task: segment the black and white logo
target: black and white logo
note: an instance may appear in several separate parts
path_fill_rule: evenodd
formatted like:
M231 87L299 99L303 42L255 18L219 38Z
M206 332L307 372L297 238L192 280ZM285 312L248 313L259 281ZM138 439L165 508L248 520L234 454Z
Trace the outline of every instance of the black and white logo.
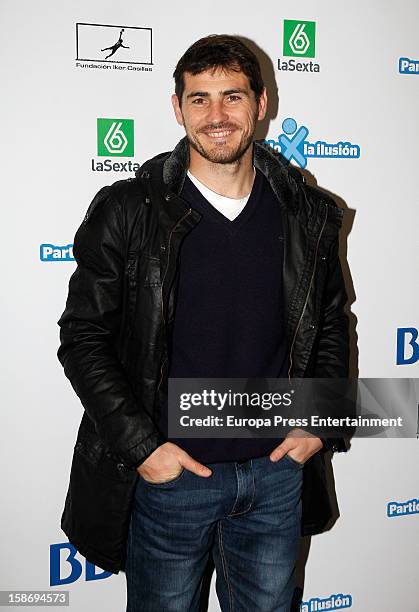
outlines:
M76 68L99 68L107 70L134 71L152 71L153 62L152 55L152 29L145 27L124 26L104 24L76 23Z

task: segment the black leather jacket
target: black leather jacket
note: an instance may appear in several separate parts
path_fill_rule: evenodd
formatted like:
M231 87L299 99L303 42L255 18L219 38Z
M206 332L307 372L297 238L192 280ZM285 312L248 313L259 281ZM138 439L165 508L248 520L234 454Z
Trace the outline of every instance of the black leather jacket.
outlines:
M69 486L60 525L77 550L94 564L115 574L124 569L127 534L137 473L135 468L164 441L156 429L154 414L158 393L167 390L168 355L177 289L178 255L182 239L200 219L200 214L179 197L189 163L189 143L184 137L172 152L163 153L144 163L134 178L119 181L100 190L91 203L75 237L73 252L78 265L70 280L66 307L59 321L60 335L59 359L84 408L73 455ZM283 214L284 240L283 289L287 339L290 347L290 377L348 377L348 320L342 309L347 299L338 256L338 235L343 213L328 196L305 183L299 171L288 165L282 156L263 143L256 141L253 147L253 163L269 180ZM331 507L325 480L324 451L319 451L306 462L303 469L303 503L302 534L319 533L331 517ZM344 439L334 440L333 451L346 450Z

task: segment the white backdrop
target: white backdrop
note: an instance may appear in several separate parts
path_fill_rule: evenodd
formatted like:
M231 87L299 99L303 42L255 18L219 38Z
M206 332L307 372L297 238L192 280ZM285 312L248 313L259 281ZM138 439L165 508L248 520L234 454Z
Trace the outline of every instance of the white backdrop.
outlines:
M177 61L192 41L211 33L241 34L258 45L273 103L278 83L279 107L272 104L266 138L277 143L285 117L310 130L307 141L358 145L360 158L307 158L307 169L320 186L335 194L341 206L349 209L342 234L342 257L346 255L350 271L345 268L351 302L353 335L358 335L360 377L418 377L419 362L396 365L397 328L419 328L417 258L418 239L417 186L419 127L419 72L399 73L399 57L419 61L419 5L415 0L338 3L327 0L293 2L266 0L262 3L186 0L181 3L116 3L108 0L59 3L3 0L1 7L1 76L3 109L1 130L3 290L3 402L1 436L2 481L0 590L70 590L70 610L116 612L125 610L125 578L122 573L87 581L82 556L82 575L67 584L51 584L50 571L64 580L71 575L65 547L56 557L56 551L68 542L60 527L74 440L83 409L55 357L59 342L57 321L64 308L69 278L76 265L64 257L43 262L40 245L69 246L94 194L101 186L132 175L132 171L99 172L99 163L142 162L154 154L171 149L184 134L174 119L169 98L174 89L172 73ZM419 513L387 518L387 503L419 499L417 440L355 440L349 453L335 455L333 462L341 517L329 532L313 537L306 569L303 611L349 607L358 612L419 612L418 564ZM133 119L134 157L100 156L97 149L97 118ZM307 25L311 46L315 40L314 57L295 56L294 61L318 66L317 71L277 69L293 59L283 51L284 20L295 20L288 33L303 22L315 22L315 32ZM119 49L106 65L100 48L115 44L124 25L123 43L131 49ZM210 612L218 611L213 582L210 600ZM77 61L76 24L96 24L79 28ZM405 359L411 355L406 334Z

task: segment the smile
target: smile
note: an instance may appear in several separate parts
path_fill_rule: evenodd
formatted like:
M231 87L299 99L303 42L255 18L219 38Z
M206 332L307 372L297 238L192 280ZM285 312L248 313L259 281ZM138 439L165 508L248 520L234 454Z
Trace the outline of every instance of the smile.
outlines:
M219 138L223 138L228 136L234 131L232 130L224 130L226 131L221 131L205 132L205 134L211 138L215 138L213 139Z

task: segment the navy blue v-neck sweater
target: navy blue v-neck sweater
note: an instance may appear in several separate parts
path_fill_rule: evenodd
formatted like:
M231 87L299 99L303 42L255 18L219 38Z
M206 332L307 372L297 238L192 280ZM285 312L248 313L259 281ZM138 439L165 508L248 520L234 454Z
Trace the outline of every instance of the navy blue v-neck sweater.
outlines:
M187 176L181 195L191 206L202 214L200 221L185 237L181 246L179 280L168 373L168 377L205 378L287 377L288 352L285 342L282 299L283 234L281 213L277 199L264 175L257 169L252 190L246 205L237 217L231 221L210 204ZM208 439L167 438L167 399L161 409L159 429L167 439L179 445L197 460L207 463L221 461L240 461L269 454L283 439L244 438Z

